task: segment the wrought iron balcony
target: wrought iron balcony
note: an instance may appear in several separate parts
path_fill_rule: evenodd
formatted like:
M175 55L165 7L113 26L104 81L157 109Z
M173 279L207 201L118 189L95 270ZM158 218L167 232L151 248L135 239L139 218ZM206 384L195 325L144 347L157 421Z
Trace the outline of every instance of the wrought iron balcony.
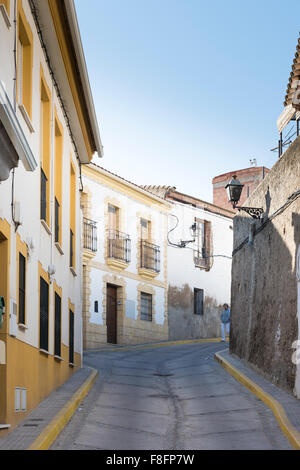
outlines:
M131 259L131 241L129 235L116 230L109 229L107 232L108 254L108 258L112 258L116 260L122 261L126 263L130 263Z
M204 249L200 250L195 250L193 251L194 257L194 263L196 267L203 269L209 269L210 265L210 258L207 254L206 250Z
M89 250L93 252L97 252L97 224L95 221L85 218L83 218L83 248Z
M154 271L157 273L161 272L160 271L160 247L149 242L142 239L141 244L141 267L142 269L146 269Z

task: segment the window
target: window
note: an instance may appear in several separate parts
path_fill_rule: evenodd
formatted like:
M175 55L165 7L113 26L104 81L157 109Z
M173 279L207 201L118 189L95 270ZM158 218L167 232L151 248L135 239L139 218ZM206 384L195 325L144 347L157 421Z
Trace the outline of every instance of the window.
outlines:
M33 42L33 36L29 24L26 19L23 9L20 6L18 16L18 31L17 54L17 92L18 104L24 107L31 120L32 113L32 82L33 50L32 46Z
M147 220L142 218L140 221L141 229L141 239L144 240L150 241L151 239L151 222Z
M47 215L47 179L43 170L41 168L41 199L40 203L41 205L40 209L41 215L40 213L41 220L42 220L46 221Z
M45 221L48 226L50 225L50 116L51 112L50 99L50 93L43 75L42 70L41 72L40 106L40 155L41 177L41 220Z
M209 271L212 266L212 242L211 238L212 234L211 227L211 222L198 219L195 219L196 223L196 232L194 248L194 260L195 266Z
M119 208L116 207L110 204L108 204L108 226L109 230L114 231L120 230L119 229Z
M60 206L58 202L57 198L55 198L55 243L59 243L60 239Z
M43 351L48 351L48 336L49 326L48 322L49 318L49 286L47 282L40 276L40 349L45 350Z
M62 163L63 157L63 129L61 124L58 119L56 111L55 112L55 141L54 145L55 149L55 164L54 181L55 203L55 242L61 246L61 228L62 222L61 220L62 216L62 212L61 208L62 204L62 173L63 167Z
M54 355L60 357L61 357L61 298L56 292L55 294L55 332L54 351Z
M197 315L203 315L204 313L204 304L203 306L204 298L204 293L203 289L199 289L195 288L194 291L194 314Z
M98 313L98 301L95 301L94 304L94 312L97 313Z
M152 296L153 295L142 292L141 293L141 320L148 321L152 322Z
M75 269L75 233L76 215L75 211L76 205L76 179L75 170L72 162L71 161L70 170L70 267L74 269Z
M69 316L69 362L70 364L74 364L74 314L70 309Z
M19 309L19 314L18 323L22 325L25 325L25 314L26 292L26 260L24 256L20 253L19 254L19 301L18 305Z

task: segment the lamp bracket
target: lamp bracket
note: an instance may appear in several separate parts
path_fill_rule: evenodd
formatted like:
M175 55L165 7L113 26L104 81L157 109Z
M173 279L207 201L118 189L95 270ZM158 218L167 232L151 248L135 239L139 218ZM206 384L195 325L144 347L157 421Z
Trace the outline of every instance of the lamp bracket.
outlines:
M253 218L256 219L261 219L264 212L265 211L261 208L245 207L236 207L239 211L243 211L245 212Z

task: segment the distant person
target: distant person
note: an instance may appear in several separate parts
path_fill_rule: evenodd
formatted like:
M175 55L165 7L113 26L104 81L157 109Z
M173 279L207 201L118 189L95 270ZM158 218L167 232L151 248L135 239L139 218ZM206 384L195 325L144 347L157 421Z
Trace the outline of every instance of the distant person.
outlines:
M226 337L226 333L229 337L230 329L230 310L229 305L225 303L223 306L223 309L221 314L222 330L222 342L225 342Z

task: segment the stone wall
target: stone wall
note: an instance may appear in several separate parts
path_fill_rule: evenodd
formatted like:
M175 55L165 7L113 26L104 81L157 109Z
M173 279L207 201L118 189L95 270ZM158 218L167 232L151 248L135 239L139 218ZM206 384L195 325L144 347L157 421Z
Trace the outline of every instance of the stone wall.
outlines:
M230 351L247 362L285 390L296 393L295 387L296 367L292 361L292 343L298 339L296 260L297 249L300 243L300 198L297 198L276 216L272 217L286 202L293 193L300 189L300 142L299 137L278 161L247 201L247 206L262 207L265 212L263 224L260 220L255 222L248 215L241 212L234 218L234 253L232 266L231 315L231 334ZM253 245L249 246L248 239L251 223L256 225Z
M218 305L216 300L211 297L205 296L204 301L204 315L194 315L194 295L192 290L187 283L180 288L173 286L169 286L168 295L168 310L169 332L169 340L196 339L200 338L205 339L220 337L221 335L221 325L220 318L222 306Z

